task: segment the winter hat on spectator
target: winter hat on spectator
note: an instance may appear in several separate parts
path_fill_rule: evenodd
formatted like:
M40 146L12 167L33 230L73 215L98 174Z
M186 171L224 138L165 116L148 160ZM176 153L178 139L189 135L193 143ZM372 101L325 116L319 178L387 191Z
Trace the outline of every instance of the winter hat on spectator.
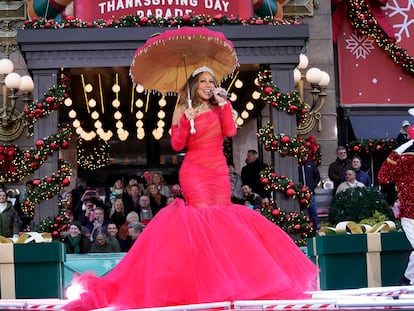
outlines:
M80 223L81 222L75 221L71 223L71 227L73 225L77 227L79 230L80 231L82 231L82 227Z

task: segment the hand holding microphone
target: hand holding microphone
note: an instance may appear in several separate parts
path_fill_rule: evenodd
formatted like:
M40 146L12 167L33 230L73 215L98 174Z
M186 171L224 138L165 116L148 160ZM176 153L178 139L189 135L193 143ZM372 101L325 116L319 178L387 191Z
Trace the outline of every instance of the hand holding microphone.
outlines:
M211 89L210 92L214 97L214 99L218 104L219 106L223 106L227 103L227 99L231 98L231 94L227 93L223 88L214 88L216 89Z

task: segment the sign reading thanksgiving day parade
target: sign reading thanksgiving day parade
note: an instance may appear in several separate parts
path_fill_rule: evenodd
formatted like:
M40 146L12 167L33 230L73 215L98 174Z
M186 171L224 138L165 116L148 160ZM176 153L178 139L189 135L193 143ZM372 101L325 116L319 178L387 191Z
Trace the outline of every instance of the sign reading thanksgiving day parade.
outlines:
M98 0L89 0L87 1L74 1L74 10L75 16L85 21L91 21L95 19L107 19L118 18L127 15L136 14L143 17L147 16L163 17L182 16L186 14L204 14L213 16L219 12L225 15L233 15L245 18L252 16L253 10L253 5L251 0L110 0L106 1Z

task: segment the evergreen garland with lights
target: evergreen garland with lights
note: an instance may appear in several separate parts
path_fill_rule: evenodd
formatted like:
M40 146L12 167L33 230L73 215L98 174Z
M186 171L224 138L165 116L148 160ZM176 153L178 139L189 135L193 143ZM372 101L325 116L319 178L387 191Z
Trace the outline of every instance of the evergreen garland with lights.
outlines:
M23 29L50 29L73 28L114 28L137 27L167 27L190 26L209 26L232 25L297 25L301 23L293 20L284 19L277 17L261 17L255 16L247 19L243 19L237 16L232 15L228 16L219 13L213 16L203 14L199 15L185 14L181 16L171 17L141 16L132 14L124 16L118 19L98 19L93 21L87 22L73 16L68 16L63 20L55 21L54 19L36 18L24 21Z
M71 203L65 200L58 200L58 214L54 216L51 216L44 220L39 223L36 229L39 232L51 232L53 239L57 239L61 237L61 232L67 231L69 223L71 220Z
M70 82L68 75L60 74L59 85L50 87L48 91L44 94L43 98L30 103L24 111L24 124L27 128L29 134L33 136L33 127L36 122L41 118L52 113L54 111L58 109L60 104L64 103L65 100L69 98L70 88L69 86Z
M110 146L107 141L105 141L99 138L96 138L90 141L85 141L79 137L77 143L77 162L80 167L86 170L92 171L103 167L107 166L109 162L109 152Z
M280 209L274 201L270 201L262 206L261 213L268 219L283 229L287 233L300 236L300 238L295 240L295 243L299 246L305 246L307 243L307 239L313 236L313 227L310 223L310 219L303 211L297 212L287 212Z
M299 123L304 122L303 118L308 112L304 103L300 97L296 92L290 93L282 93L277 86L273 84L271 73L271 69L266 65L261 65L258 77L259 86L261 95L261 99L269 104L274 108L287 113L296 115Z
M406 72L414 76L414 58L409 55L407 51L396 43L394 39L389 37L389 36L380 26L370 6L370 1L362 0L346 0L348 5L347 8L347 17L353 28L356 33L361 36L364 35L375 39L376 42L379 47L390 56L394 63L400 66Z
M4 145L0 146L0 167L1 173L0 178L0 182L15 183L32 174L47 160L48 156L60 148L64 149L68 147L71 134L70 129L63 128L59 129L58 133L36 141L36 146L28 150L24 151L15 145Z
M284 134L274 134L273 129L273 124L269 123L259 130L259 132L257 135L260 142L264 145L264 149L268 151L275 151L279 153L282 157L289 156L293 156L298 158L299 163L303 162L305 156L314 161L314 162L318 167L321 163L322 159L322 155L319 144L317 144L314 136L310 136L309 138L305 138L301 136L292 137L288 135Z
M24 214L29 217L34 217L35 205L42 201L50 199L54 196L60 193L63 188L69 186L70 182L71 170L69 163L63 160L64 159L59 159L58 164L58 171L50 176L46 176L41 179L34 179L33 182L34 187L33 190L29 191L27 197L25 201L21 202L21 208Z
M348 152L351 154L361 155L368 154L379 155L388 154L397 147L398 144L396 140L391 138L392 139L362 139L350 142L347 145Z
M296 184L290 179L283 175L279 176L273 171L271 166L260 172L260 180L265 185L265 189L277 191L284 193L285 197L289 199L296 199L299 201L301 212L289 212L282 211L275 201L262 207L261 212L264 216L288 233L296 235L300 234L300 239L295 239L295 243L300 246L307 245L307 238L311 237L313 233L313 224L310 223L310 219L302 210L308 208L311 202L312 194L308 187L301 184ZM289 156L297 157L299 163L304 162L305 156L314 161L315 165L320 165L322 154L314 136L306 138L300 136L292 137L283 133L275 134L273 125L269 123L259 130L258 139L263 144L265 150L278 152L282 157ZM281 93L278 87L272 82L271 71L268 66L262 65L258 75L259 86L261 94L261 99L266 102L274 108L287 113L296 115L297 121L297 125L304 121L304 117L309 113L297 92L289 93Z
M260 172L260 180L265 186L265 190L272 190L284 193L285 197L289 199L298 199L301 209L306 209L310 206L312 194L308 187L300 183L296 184L289 178L284 175L279 176L273 171L271 167L268 167Z

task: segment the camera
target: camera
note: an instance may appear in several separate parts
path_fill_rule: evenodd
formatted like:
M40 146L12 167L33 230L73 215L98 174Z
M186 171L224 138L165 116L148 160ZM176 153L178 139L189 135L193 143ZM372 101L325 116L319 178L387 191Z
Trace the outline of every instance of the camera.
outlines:
M91 196L92 197L96 195L96 192L94 191L87 191L86 194L87 196Z

